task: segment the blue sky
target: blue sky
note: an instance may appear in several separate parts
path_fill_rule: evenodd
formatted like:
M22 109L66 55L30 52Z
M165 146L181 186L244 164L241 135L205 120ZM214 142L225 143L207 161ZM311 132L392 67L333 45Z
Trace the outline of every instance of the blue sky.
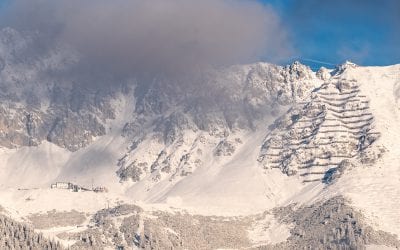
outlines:
M289 31L289 35L296 52L295 56L316 67L323 65L319 63L313 63L305 59L317 60L337 64L347 59L362 65L384 65L400 63L400 0L337 0L333 1L317 0L263 0L263 3L272 5L281 17L284 24Z

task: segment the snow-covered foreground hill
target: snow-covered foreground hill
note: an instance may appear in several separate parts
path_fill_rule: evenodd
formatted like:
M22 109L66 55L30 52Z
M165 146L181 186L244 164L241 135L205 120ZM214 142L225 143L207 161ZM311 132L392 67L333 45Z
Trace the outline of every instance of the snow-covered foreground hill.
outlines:
M261 247L292 248L301 242L306 246L341 246L360 247L372 245L399 247L400 225L400 148L400 65L384 67L362 67L347 63L334 70L322 69L316 73L298 62L286 67L262 63L232 67L202 75L203 87L217 86L214 93L200 93L183 85L162 85L160 80L147 85L137 85L136 80L111 89L105 88L97 92L88 87L81 90L68 84L68 78L59 86L53 83L53 76L42 77L56 61L61 68L74 63L75 57L66 62L57 59L61 52L25 64L13 59L2 50L0 129L1 136L0 161L0 212L16 220L30 224L45 235L77 248L124 246L133 245L148 248L238 248ZM77 192L49 187L56 182L69 182L87 189ZM93 187L105 187L109 192L93 192ZM9 31L3 31L11 38L18 35ZM9 48L14 43L3 43L3 47Z

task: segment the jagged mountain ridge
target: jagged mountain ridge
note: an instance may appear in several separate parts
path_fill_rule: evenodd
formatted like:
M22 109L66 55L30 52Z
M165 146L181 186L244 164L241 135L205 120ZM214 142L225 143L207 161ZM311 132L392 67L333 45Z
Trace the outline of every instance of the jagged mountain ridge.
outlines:
M97 137L106 134L107 120L116 119L115 109L112 105L118 93L124 93L131 97L135 119L128 121L122 134L134 134L139 137L141 126L156 125L154 130L164 132L164 141L168 144L176 132L184 127L174 127L179 118L185 127L188 119L199 129L209 131L225 127L229 129L237 127L251 127L253 122L265 115L265 107L287 105L303 95L308 87L297 84L298 80L309 83L315 77L311 70L300 64L285 68L268 64L257 64L245 66L238 66L218 71L211 71L201 76L201 80L185 79L199 82L199 87L188 89L185 85L165 83L171 81L161 77L148 84L135 84L139 79L130 79L120 84L113 83L116 79L91 78L81 72L70 73L80 59L78 54L66 46L54 48L45 53L29 57L24 54L34 40L28 35L22 34L10 28L6 28L1 31L0 55L1 67L0 73L1 103L1 130L2 136L1 145L8 148L39 145L44 139L73 152L87 146ZM212 86L217 86L215 90L223 96L211 96L206 92L200 94L198 90ZM188 118L184 118L181 113L190 114ZM91 86L91 82L100 82L104 82ZM129 88L134 90L133 96ZM173 87L170 91L168 85ZM182 110L174 112L170 110Z
M195 168L202 165L201 156L209 154L219 156L232 155L236 147L241 144L241 138L234 135L244 131L251 131L255 129L258 122L266 117L274 117L280 113L282 108L303 98L309 89L313 87L318 78L308 68L301 64L296 63L290 66L283 68L267 64L258 64L243 66L236 66L220 72L212 73L213 77L209 81L226 86L225 82L230 83L229 90L218 103L208 107L202 104L208 100L196 100L201 103L191 102L197 98L190 94L182 106L174 107L155 119L151 122L139 112L137 118L124 126L123 133L126 137L133 138L133 143L127 153L117 162L120 167L118 173L122 180L130 179L134 181L138 181L149 173L155 181L161 178L173 178L177 176L183 176L193 172ZM145 133L137 133L137 131L143 131L142 124L153 128ZM162 100L162 97L150 96L150 100ZM149 144L153 144L154 151L148 149ZM153 95L159 92L150 90Z
M198 79L184 79L179 81L196 81L193 86L182 83L164 83L172 80L162 78L153 80L151 84L138 84L139 79L131 79L127 82L112 86L106 82L94 87L87 85L87 79L79 73L68 78L67 74L80 59L78 54L67 47L58 47L39 55L28 57L24 54L25 49L32 45L34 39L7 27L1 31L0 57L2 64L0 85L2 90L0 113L1 136L0 145L7 148L18 148L22 146L38 146L45 140L73 152L86 147L99 137L104 136L112 130L120 130L110 124L118 116L115 104L122 94L131 101L126 102L131 113L124 123L122 130L116 132L133 142L128 151L116 164L121 168L116 172L122 180L138 181L146 175L152 175L152 179L159 179L164 172L171 178L191 173L201 163L201 152L198 158L190 160L189 156L205 150L211 150L218 156L229 154L241 141L239 137L227 138L239 130L254 130L257 122L268 116L274 117L280 113L281 108L291 104L303 98L318 80L314 72L305 66L298 63L285 67L262 63L232 67L215 71L211 70L202 74ZM153 141L159 147L144 160L135 155L143 155L139 148L143 141ZM192 152L179 151L180 146L185 140L192 145ZM209 140L213 148L204 149L199 145ZM183 134L187 131L191 131L193 139ZM219 95L210 95L213 90ZM100 80L95 77L92 81Z
M56 48L45 55L25 58L23 51L31 40L11 30L3 30L8 38L1 45L1 136L0 202L10 211L16 210L23 216L40 211L67 210L95 213L107 204L134 203L140 201L160 209L186 209L192 213L209 214L251 214L296 203L313 203L340 194L351 198L351 205L365 213L370 224L381 230L399 234L397 225L400 221L397 211L399 195L398 191L399 153L397 145L399 117L399 66L379 67L367 67L345 64L334 70L323 69L316 73L298 62L286 67L263 63L233 66L225 69L211 70L198 79L199 85L188 86L183 83L168 83L169 79L161 77L142 85L137 78L115 85L107 85L115 79L107 78L95 88L88 83L87 75L67 76L79 56L64 47ZM106 186L111 192L104 194L58 192L48 188L55 181L70 181L88 187L92 185ZM282 226L268 220L268 228L262 235L267 243L276 236L270 232Z

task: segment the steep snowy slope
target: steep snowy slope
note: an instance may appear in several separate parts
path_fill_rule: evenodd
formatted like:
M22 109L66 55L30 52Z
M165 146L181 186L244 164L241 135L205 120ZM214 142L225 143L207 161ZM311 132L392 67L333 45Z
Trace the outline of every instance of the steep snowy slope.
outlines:
M348 63L339 68L328 81L315 90L311 95L310 101L300 108L293 108L274 125L271 132L266 138L259 159L265 167L276 167L286 174L303 177L303 181L315 181L320 187L307 192L293 197L293 201L313 203L317 199L322 199L340 194L351 199L351 204L362 211L367 217L370 224L379 229L400 235L398 210L400 195L400 156L397 142L400 138L399 121L400 110L399 99L400 65L384 67L361 67ZM309 107L315 104L318 108L316 113L313 108L309 113ZM303 125L309 121L312 123Z
M319 219L345 205L344 214L334 214L333 218L347 218L348 212L358 208L366 216L365 220L354 210L355 231L362 229L391 240L391 246L398 244L394 236L377 233L368 226L399 235L400 216L397 210L400 198L400 151L397 144L400 139L400 65L385 67L361 67L347 62L334 70L322 69L317 73L297 62L285 67L264 63L241 65L205 72L193 79L184 78L176 82L160 77L144 84L138 78L114 85L111 78L94 87L87 83L87 75L68 76L69 68L80 58L66 48L59 48L33 60L23 58L23 49L31 41L11 29L1 30L0 53L0 203L12 217L22 220L39 212L46 213L50 210L88 212L83 228L51 227L45 232L52 236L71 230L76 233L86 230L86 226L95 227L93 238L106 231L105 224L89 224L110 214L115 227L124 226L124 214L114 214L122 203L141 205L145 212L132 210L132 223L138 223L137 234L142 237L148 231L166 236L161 243L167 246L190 241L184 230L170 220L180 218L189 229L193 221L206 221L205 225L213 227L213 217L180 216L162 213L187 211L193 214L235 216L243 217L216 220L221 229L237 226L240 236L235 244L240 247L285 242L286 247L296 244L298 235L308 222L316 231L320 224ZM93 186L105 186L109 193L82 192L78 193L48 188L56 181L72 182L89 189ZM365 246L370 237L335 234L334 239L350 237L351 244ZM328 231L332 227L349 232L350 223L338 225L331 221L323 228ZM317 247L321 240L307 236L309 241ZM132 232L126 232L125 245L133 237ZM218 246L233 247L213 238ZM162 218L161 225L151 219L155 216ZM79 238L65 241L86 244ZM117 244L115 240L106 239L107 244ZM196 240L208 247L204 238ZM374 245L383 242L372 237ZM179 233L171 233L171 226ZM190 80L197 84L184 84ZM140 244L149 244L139 239Z
M289 66L283 67L265 63L238 66L204 72L194 78L183 78L173 83L162 77L141 84L142 79L131 79L126 82L116 84L111 79L93 79L81 72L69 73L80 59L78 54L66 47L61 46L34 57L26 57L24 48L32 46L30 37L11 29L3 29L1 33L0 54L3 64L0 74L1 82L0 136L2 165L0 171L1 186L5 188L47 188L56 181L73 182L86 187L106 186L113 194L126 195L129 200L141 200L155 202L182 203L207 213L213 205L217 211L228 202L233 202L231 208L224 211L246 213L271 207L292 192L275 192L290 183L299 181L287 177L274 170L267 174L257 164L258 147L267 133L265 128L291 105L307 97L310 91L321 84L322 80L307 67L296 62ZM302 186L290 185L296 190ZM257 200L255 207L248 205ZM186 80L195 82L187 85ZM204 207L197 204L209 204Z
M367 96L370 102L370 108L371 112L374 116L375 129L381 133L380 137L377 143L383 147L384 151L380 159L371 164L360 164L359 167L346 171L336 184L331 187L336 192L340 192L351 198L353 205L361 209L378 228L387 231L400 235L400 217L398 211L400 196L400 152L398 144L400 137L400 105L399 100L400 72L400 65L396 65L385 67L353 67L342 74L340 78L358 81L361 92Z
M236 85L231 91L237 100L226 100L229 104L248 103L247 114L239 112L232 117L223 110L214 109L204 113L192 109L200 106L183 103L188 107L173 106L160 114L151 109L144 113L136 108L143 103L150 103L147 99L160 100L162 96L148 96L135 104L136 97L130 92L114 94L116 98L109 101L116 118L104 122L108 134L94 138L90 145L74 152L69 151L47 142L42 142L39 146L14 149L3 149L3 158L7 162L2 168L3 186L13 188L48 188L50 184L56 181L70 181L87 187L94 186L106 186L113 193L126 196L128 200L141 200L158 203L181 204L189 209L197 208L197 212L210 213L240 214L263 210L267 207L273 207L293 191L283 190L283 186L293 186L294 191L300 187L298 180L289 178L272 169L267 175L257 165L258 148L266 134L265 127L291 104L307 96L309 91L322 82L306 66L296 63L285 68L267 64L261 64L238 66L219 72L212 73L214 79ZM155 92L150 88L149 93ZM229 208L224 207L229 204Z

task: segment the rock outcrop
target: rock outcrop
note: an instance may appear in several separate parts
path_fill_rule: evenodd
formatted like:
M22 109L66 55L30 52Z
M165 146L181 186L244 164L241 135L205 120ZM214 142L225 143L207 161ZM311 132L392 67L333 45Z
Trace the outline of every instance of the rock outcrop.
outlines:
M308 67L296 62L291 65L284 67L263 63L232 67L218 71L207 72L199 85L204 87L198 92L189 92L181 95L177 94L166 95L167 90L160 92L162 82L136 92L136 111L138 115L134 121L126 124L123 131L125 136L133 141L131 148L119 161L117 175L124 181L130 179L136 182L145 178L158 182L163 179L173 179L191 174L195 169L203 164L202 160L205 155L211 154L215 157L231 157L242 143L239 132L244 131L253 131L257 123L266 117L275 117L288 105L293 104L302 99L314 88L316 83L320 81ZM171 95L176 95L173 100L179 100L179 107L172 105ZM214 88L224 88L224 91L216 90L217 96L212 92Z
M379 138L380 134L374 127L374 118L369 108L369 102L366 96L361 93L357 82L338 79L332 79L314 90L309 98L290 109L284 116L279 119L270 127L270 131L263 144L258 161L266 168L278 168L287 175L299 175L303 177L305 182L316 181L329 181L334 172L343 171L345 166L351 165L351 161L365 163L366 155L372 155L368 151L377 149L371 149ZM369 160L372 162L381 156L378 155Z

